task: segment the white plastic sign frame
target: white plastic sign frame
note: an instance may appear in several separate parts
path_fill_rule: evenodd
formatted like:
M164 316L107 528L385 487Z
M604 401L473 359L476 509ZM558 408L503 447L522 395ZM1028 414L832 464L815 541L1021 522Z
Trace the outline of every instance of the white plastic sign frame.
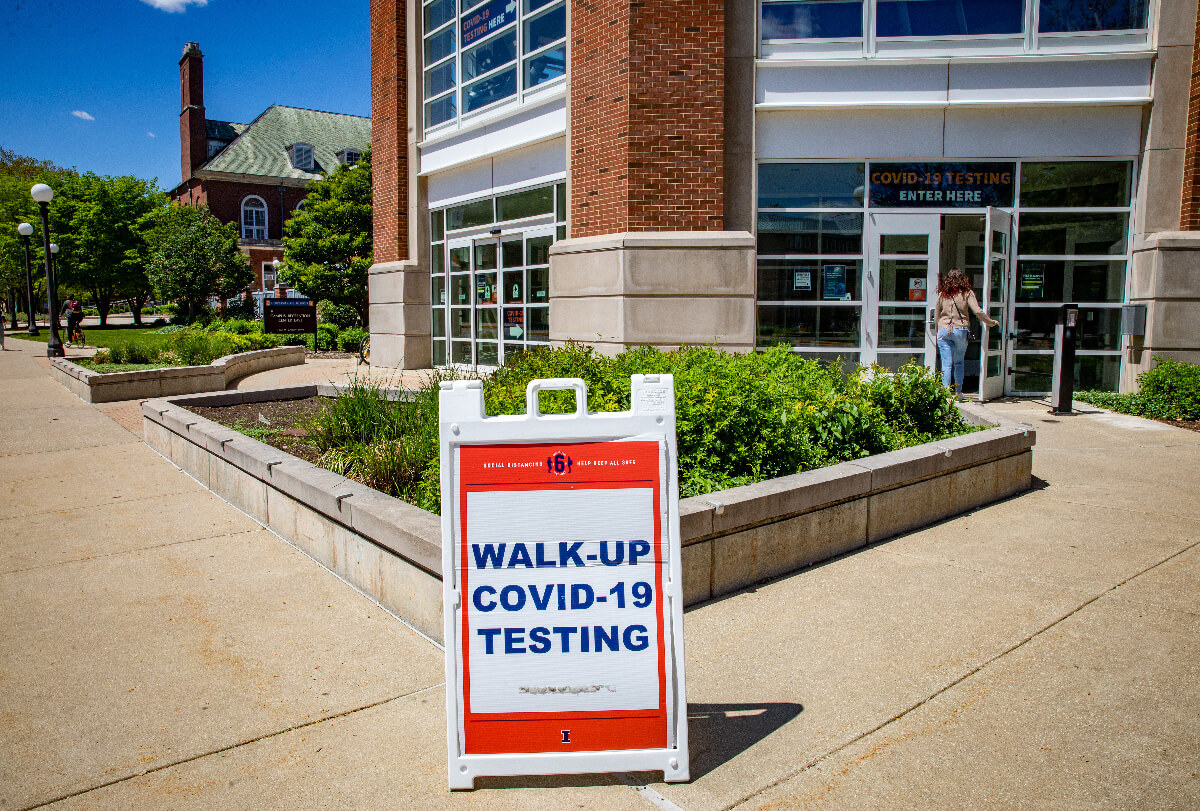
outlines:
M674 390L672 375L633 375L629 412L588 413L586 384L580 379L534 380L528 386L526 415L486 417L480 381L443 382L440 393L440 430L448 772L450 789L470 789L480 776L500 776L662 771L667 783L689 780ZM571 389L577 401L574 414L540 414L539 392Z

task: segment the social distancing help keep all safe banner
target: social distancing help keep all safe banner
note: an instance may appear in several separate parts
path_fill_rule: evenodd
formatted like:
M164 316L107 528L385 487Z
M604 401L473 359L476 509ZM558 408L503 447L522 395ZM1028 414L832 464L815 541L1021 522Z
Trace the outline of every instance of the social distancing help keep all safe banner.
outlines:
M449 777L451 788L470 788L478 776L658 770L671 782L688 779L682 636L682 603L672 379L666 376L634 376L631 412L587 414L584 384L577 380L533 381L528 392L529 414L515 417L484 417L479 383L446 383L441 394L444 601L446 613ZM575 414L543 415L537 411L537 392L549 388L574 388L578 405Z

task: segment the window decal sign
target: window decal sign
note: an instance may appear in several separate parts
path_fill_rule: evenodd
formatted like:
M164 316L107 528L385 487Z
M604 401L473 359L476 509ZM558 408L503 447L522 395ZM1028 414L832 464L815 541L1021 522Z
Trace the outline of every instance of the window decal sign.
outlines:
M516 20L516 0L492 0L476 10L465 15L461 21L462 39L462 44L464 48L477 40L498 29Z
M1015 165L1011 163L873 163L869 179L870 206L883 208L959 207L978 208L991 206L1008 207L1013 206Z
M469 788L483 775L555 774L655 770L672 783L689 779L683 663L682 594L672 377L634 375L631 412L588 414L583 380L533 381L527 392L526 416L485 417L479 381L444 382L441 394L443 566L447 684L448 775L451 788ZM540 415L537 400L539 391L566 388L576 391L575 414Z

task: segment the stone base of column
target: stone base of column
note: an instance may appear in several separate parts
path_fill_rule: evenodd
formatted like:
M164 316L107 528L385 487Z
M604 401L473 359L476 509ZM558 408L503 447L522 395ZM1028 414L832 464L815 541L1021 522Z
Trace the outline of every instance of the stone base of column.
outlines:
M1130 303L1147 305L1145 336L1127 337L1125 370L1121 382L1121 391L1137 391L1137 375L1152 367L1154 357L1161 356L1192 363L1200 363L1200 231L1164 232L1143 235L1135 240L1130 285Z
M550 249L550 338L556 346L572 340L591 345L607 354L616 354L627 346L648 345L669 349L684 345L712 345L728 351L752 351L755 344L755 242L751 233L740 232L667 232L621 233L558 241Z
M421 270L415 261L376 263L370 268L368 277L369 327L371 346L371 365L401 369L428 369L431 364L431 315L429 274Z

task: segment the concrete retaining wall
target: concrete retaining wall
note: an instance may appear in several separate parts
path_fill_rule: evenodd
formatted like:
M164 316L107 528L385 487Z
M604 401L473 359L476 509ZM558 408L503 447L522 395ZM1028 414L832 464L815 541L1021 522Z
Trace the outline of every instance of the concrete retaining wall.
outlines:
M51 370L55 379L86 402L98 403L205 392L221 391L234 381L257 372L305 363L305 350L304 346L285 346L235 354L220 358L205 366L178 367L109 373L98 373L63 358L51 358Z
M1026 490L1030 485L1034 431L971 405L963 405L964 414L975 424L994 426L972 434L680 501L685 602L693 604L796 570ZM234 391L146 401L142 406L145 441L213 491L287 539L349 583L432 638L441 640L441 518L188 412L186 405L216 406L299 398L332 393L332 387L312 385L262 391Z

